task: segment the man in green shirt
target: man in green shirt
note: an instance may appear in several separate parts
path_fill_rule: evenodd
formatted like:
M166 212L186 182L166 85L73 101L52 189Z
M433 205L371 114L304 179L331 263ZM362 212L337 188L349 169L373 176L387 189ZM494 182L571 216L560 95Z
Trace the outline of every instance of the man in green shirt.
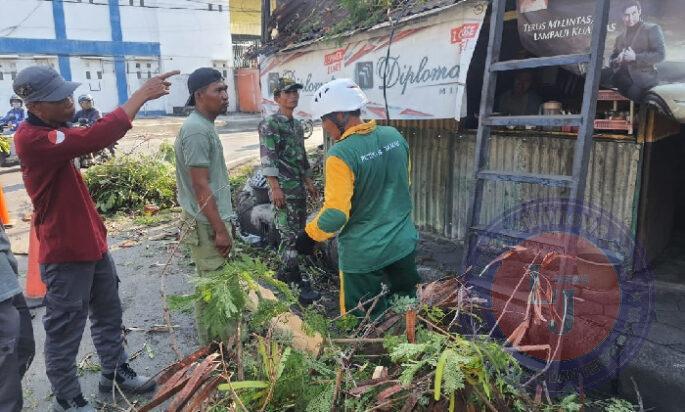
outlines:
M418 233L412 221L412 205L409 180L409 147L402 135L393 127L376 125L375 121L363 122L359 113L368 100L360 88L349 79L338 79L323 85L314 95L313 109L317 117L321 117L324 130L337 142L329 151L325 165L325 198L323 207L297 239L296 246L299 253L310 254L315 244L337 235L340 273L340 305L342 315L351 310L358 315L357 306L379 295L384 283L388 288L388 295L381 297L374 308L374 315L382 314L389 305L387 297L392 294L414 296L419 279L415 262L415 251L418 239Z
M201 68L194 71L187 80L190 96L187 105L196 107L184 122L175 141L176 171L179 204L183 210L183 219L185 230L184 242L190 247L191 254L199 276L219 269L228 257L233 245L231 219L233 215L227 169L223 154L223 147L214 127L214 120L228 108L227 86L220 72L211 68ZM197 318L200 341L206 341L206 328ZM196 306L196 318L203 308Z

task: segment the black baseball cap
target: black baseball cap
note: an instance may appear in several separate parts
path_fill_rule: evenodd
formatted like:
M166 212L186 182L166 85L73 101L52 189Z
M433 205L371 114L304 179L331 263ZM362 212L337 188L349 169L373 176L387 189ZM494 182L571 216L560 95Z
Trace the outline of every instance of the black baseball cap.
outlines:
M190 75L188 79L188 87L190 95L186 103L186 106L195 106L194 93L198 90L215 82L224 80L223 75L217 70L213 68L206 67L197 69L192 73Z

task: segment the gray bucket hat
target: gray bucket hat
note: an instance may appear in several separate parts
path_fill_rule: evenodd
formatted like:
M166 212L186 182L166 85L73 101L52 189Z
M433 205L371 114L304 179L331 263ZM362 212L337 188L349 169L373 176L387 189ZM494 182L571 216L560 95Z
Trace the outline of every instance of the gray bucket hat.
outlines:
M74 90L82 83L67 81L57 72L53 69L47 66L31 66L20 71L17 75L13 83L13 88L16 94L22 98L26 103L35 102L54 102L62 100L73 95Z

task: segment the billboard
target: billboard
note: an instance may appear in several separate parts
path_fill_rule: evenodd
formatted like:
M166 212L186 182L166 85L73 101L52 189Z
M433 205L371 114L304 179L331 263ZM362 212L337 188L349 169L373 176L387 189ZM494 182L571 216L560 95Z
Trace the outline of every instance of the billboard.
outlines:
M280 76L292 78L304 86L295 116L307 118L311 116L311 102L314 92L324 83L337 78L351 78L365 91L370 101L364 114L365 118L386 119L386 97L390 119L437 119L458 118L461 113L466 77L487 8L487 1L467 1L442 12L398 26L390 43L388 30L376 30L353 36L337 43L333 41L290 52L280 53L263 58L260 63L260 77L264 111L269 114L278 110L273 98L273 89Z
M685 49L682 44L685 34L681 19L685 4L682 0L612 0L602 76L602 86L617 88L623 95L639 102L647 91L660 84L685 83ZM518 0L518 28L521 41L525 49L537 56L548 56L565 54L586 53L589 48L594 16L595 0Z

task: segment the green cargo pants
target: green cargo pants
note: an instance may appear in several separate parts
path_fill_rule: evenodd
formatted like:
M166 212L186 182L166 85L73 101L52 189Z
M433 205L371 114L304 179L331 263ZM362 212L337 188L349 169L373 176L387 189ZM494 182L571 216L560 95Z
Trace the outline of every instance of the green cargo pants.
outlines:
M389 306L390 298L394 295L416 297L416 287L421 281L416 267L415 258L415 251L379 270L363 273L340 272L340 308L343 315L349 311L355 316L359 316L363 313L356 308L360 303L373 298L381 292L383 283L389 288L389 294L380 298L373 309L372 316L376 317L382 314ZM369 310L371 303L364 306L365 310Z
M182 220L182 235L186 234L181 241L189 247L192 259L195 264L198 277L214 271L219 270L224 263L234 255L233 250L228 258L224 257L219 253L214 244L215 233L210 224L197 221L192 217L184 213ZM203 325L202 319L203 301L196 301L195 306L195 317L198 339L201 344L205 344L209 343L209 338L206 325ZM222 338L226 338L234 333L236 325L228 325ZM232 226L230 222L224 222L230 236L232 236Z

